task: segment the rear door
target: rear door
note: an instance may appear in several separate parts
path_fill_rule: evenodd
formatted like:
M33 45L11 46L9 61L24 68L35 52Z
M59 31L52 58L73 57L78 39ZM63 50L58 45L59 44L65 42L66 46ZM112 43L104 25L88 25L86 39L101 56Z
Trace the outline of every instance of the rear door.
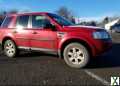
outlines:
M29 26L29 17L30 19L29 15L21 15L17 17L16 22L16 26L14 30L13 31L14 36L17 44L20 48L29 47L30 47L30 40L31 36L30 38L31 30L28 30Z

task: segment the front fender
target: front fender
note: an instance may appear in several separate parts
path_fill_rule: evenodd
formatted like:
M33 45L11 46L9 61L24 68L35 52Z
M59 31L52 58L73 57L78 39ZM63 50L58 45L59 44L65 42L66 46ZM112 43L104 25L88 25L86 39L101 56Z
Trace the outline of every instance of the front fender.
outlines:
M91 51L92 55L94 55L94 48L95 50L94 44L92 40L92 39L89 38L84 36L85 37L81 36L68 36L70 37L65 37L60 40L59 43L58 48L59 52L58 50L59 54L61 54L62 47L63 47L65 43L70 41L71 40L75 40L73 39L78 40L78 42L81 42L82 41L86 43L89 47Z

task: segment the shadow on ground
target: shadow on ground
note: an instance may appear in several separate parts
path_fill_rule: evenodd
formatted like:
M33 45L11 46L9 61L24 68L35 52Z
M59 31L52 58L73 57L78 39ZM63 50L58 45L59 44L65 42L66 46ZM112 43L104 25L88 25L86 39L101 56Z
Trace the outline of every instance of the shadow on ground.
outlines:
M97 57L91 61L87 68L91 68L89 69L94 68L92 69L97 68L109 68L116 67L120 67L120 43L114 43L112 49L104 54L100 56Z
M112 49L108 52L107 52L103 55L99 56L94 59L91 60L89 64L85 69L90 69L103 68L107 68L120 67L120 43L114 43ZM23 52L16 58L11 58L11 59L4 56L2 52L0 55L0 63L5 63L9 62L11 63L24 62L28 62L40 60L42 61L43 59L43 61L47 60L48 62L48 60L53 61L58 61L58 56L56 55L48 54L41 52L43 53L37 52ZM64 62L62 60L59 60L62 61L61 63L62 66L62 62Z

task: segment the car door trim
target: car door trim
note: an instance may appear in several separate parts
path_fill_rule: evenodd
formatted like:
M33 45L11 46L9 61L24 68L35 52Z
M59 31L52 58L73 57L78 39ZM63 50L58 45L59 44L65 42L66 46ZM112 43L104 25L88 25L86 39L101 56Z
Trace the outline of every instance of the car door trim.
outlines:
M50 52L48 51L52 52L56 52L58 50L44 48L40 48L30 47L19 46L18 48L20 49L31 50L36 50L43 51L47 51Z
M18 39L27 40L31 40L44 41L56 41L54 39L46 38L15 38Z

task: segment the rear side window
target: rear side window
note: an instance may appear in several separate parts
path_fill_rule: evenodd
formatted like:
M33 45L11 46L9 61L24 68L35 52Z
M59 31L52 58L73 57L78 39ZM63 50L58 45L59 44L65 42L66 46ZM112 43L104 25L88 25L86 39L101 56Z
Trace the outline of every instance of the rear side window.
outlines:
M1 27L5 28L9 27L9 25L12 19L12 17L6 17L1 26Z
M29 16L28 15L24 15L22 16L18 16L17 18L17 22L16 27L18 27L27 28L28 26Z

